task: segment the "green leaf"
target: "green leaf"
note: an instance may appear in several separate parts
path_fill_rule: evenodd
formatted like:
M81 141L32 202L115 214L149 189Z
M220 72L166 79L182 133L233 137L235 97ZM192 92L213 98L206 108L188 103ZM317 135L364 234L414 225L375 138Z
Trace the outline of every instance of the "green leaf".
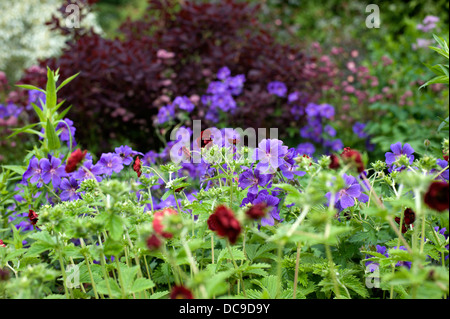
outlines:
M60 145L61 147L60 141L56 133L55 129L53 125L49 119L47 119L46 130L46 135L48 143L49 150L55 150L60 148Z
M2 165L2 168L5 169L12 171L16 173L21 176L25 173L26 169L25 167L16 165Z
M51 68L47 68L47 76L46 97L46 104L49 111L53 111L56 106L57 101L56 92L56 86L55 82L54 73L49 69Z
M35 90L39 91L43 93L45 93L45 91L35 86L26 84L18 84L15 86L29 90Z
M57 93L60 89L61 89L66 85L69 83L80 74L80 72L68 78L61 83L56 90Z
M121 297L121 290L119 286L116 281L112 278L108 278L109 285L111 290L111 296L115 298L117 298ZM98 293L105 295L109 295L109 292L107 287L106 280L104 280L99 283L98 282L97 289Z
M7 139L11 138L17 135L18 134L25 132L31 128L32 128L39 124L40 123L36 123L21 127L23 128L19 128L11 129L15 132L13 133L7 137Z
M131 292L133 293L137 293L155 287L155 285L152 280L145 278L140 278L136 279L131 288Z

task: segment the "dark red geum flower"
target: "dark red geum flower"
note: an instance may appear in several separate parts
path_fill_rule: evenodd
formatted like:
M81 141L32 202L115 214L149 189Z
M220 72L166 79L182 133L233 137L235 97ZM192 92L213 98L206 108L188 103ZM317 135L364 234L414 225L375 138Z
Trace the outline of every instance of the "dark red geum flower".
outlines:
M6 247L6 246L3 241L3 240L0 239L0 247Z
M4 268L0 268L0 281L7 281L9 279L10 275L9 271L7 270L9 269Z
M177 211L171 208L165 208L165 209L158 211L154 213L153 226L154 231L161 236L165 238L169 239L173 237L173 234L170 233L164 230L163 220L166 216L171 215L177 215L178 213Z
M232 244L236 243L238 237L241 231L241 227L239 221L235 218L234 214L231 209L223 205L218 206L214 212L207 221L208 226L210 230L217 232L219 236L228 238L229 242Z
M330 154L331 163L329 164L329 168L332 169L338 169L340 167L340 163L339 158L337 155L333 154L331 156Z
M160 248L162 244L162 242L155 234L151 234L153 235L149 236L146 243L147 243L147 247L151 250L156 250Z
M344 162L347 163L351 164L358 172L359 173L363 173L365 168L364 167L364 163L363 163L361 154L357 151L348 147L343 149L345 150L341 153L341 157Z
M38 220L38 216L36 212L30 209L29 212L28 217L32 225L36 225L36 224Z
M179 286L177 285L172 288L170 295L170 299L194 299L192 292L188 289L183 286Z
M402 229L402 233L406 233L409 225L413 224L415 220L415 213L412 209L408 208L404 211L403 215L404 214ZM396 217L395 220L399 225L401 221L401 219L400 217Z
M198 137L196 141L198 146L201 148L209 147L212 146L212 140L211 131L207 129L203 131L202 131L200 135L200 137Z
M82 162L86 155L87 151L88 150L82 151L79 149L78 149L72 153L69 157L67 161L66 167L65 169L66 173L71 173L75 171L80 163Z
M258 220L266 216L268 207L266 203L259 203L250 207L246 212L246 216L251 219L256 220Z
M446 182L442 182L436 181L431 183L424 197L425 203L431 208L439 212L442 212L449 209L449 184Z
M138 177L140 177L142 173L141 167L142 165L142 161L141 163L140 159L138 155L135 161L133 166L133 170L136 172Z

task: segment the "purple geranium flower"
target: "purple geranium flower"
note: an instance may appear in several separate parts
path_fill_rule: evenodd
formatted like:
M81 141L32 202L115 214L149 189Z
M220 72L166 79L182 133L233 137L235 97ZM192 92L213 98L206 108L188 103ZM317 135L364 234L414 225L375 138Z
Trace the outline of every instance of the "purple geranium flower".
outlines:
M316 150L313 144L306 142L307 143L302 143L297 146L296 150L298 155L308 155L310 156L314 154Z
M335 197L335 201L334 206L340 211L353 206L356 204L356 199L362 202L367 202L369 198L366 194L363 193L363 190L356 178L350 175L343 174L343 178L346 184L346 187L338 192ZM327 192L326 196L328 200L328 205L330 204L331 198L331 192Z
M227 112L235 109L237 105L236 102L230 93L225 93L223 94L217 94L212 96L211 102L211 106L214 108L218 108L225 112Z
M435 169L432 170L431 173L438 173L447 167L448 167L448 162L442 159L437 159L437 164L442 168L437 170ZM449 171L448 169L444 171L436 178L442 180L449 181Z
M279 221L281 221L281 219L279 215L278 205L280 201L281 200L277 197L270 195L267 190L263 190L259 192L259 193L256 197L252 202L253 205L258 204L264 203L269 207L271 208L268 212L267 216L261 219L261 225L264 226L274 226L275 222L275 219Z
M191 112L194 110L195 106L188 97L184 96L179 96L178 98L177 96L173 102L173 105L178 107L179 109L184 110L190 113Z
M259 170L257 168L253 173L251 169L247 169L240 175L239 180L239 186L243 189L250 187L248 191L248 193L253 194L257 194L258 192L258 186L265 187L270 181L272 177L272 175L268 174L261 174Z
M371 272L373 272L379 268L379 264L373 261L368 261L365 263L366 269L368 266L368 270ZM385 257L389 257L387 250L387 247L378 245L376 247L376 252L385 256ZM367 258L369 258L373 257L372 255L368 255Z
M218 95L229 94L228 88L230 87L224 82L220 81L212 81L208 86L207 93L213 95Z
M394 163L398 160L400 156L405 155L409 158L409 161L411 165L414 161L414 157L413 153L415 152L413 148L407 142L402 148L402 144L401 142L397 142L397 143L391 145L391 148L392 152L387 152L385 155L386 160L386 164L389 166L390 170L394 169L395 170L401 170L405 168L403 167L394 167Z
M42 166L41 168L42 158L40 162L36 157L33 157L30 161L29 165L23 176L23 180L27 180L31 177L30 181L32 184L37 183L37 187L41 188L43 184L42 175Z
M229 68L225 66L220 69L217 74L217 78L220 80L226 80L231 74L231 72Z
M352 128L354 133L360 138L364 138L368 137L367 133L364 131L366 127L366 124L360 122L356 122L353 126Z
M169 121L175 117L175 110L173 106L174 105L168 105L160 108L157 115L157 120L159 124L163 124Z
M92 179L92 177L96 177L94 178L99 182L103 179L99 175L103 174L103 170L101 166L97 163L95 166L92 161L93 160L89 160L84 162L82 167L79 168L77 172L75 172L74 176L77 180L82 181L89 179Z
M284 158L288 152L288 147L283 145L283 142L277 139L263 139L258 145L258 147L253 155L253 161L259 161L256 168L262 171L260 172L273 174L282 165L286 163Z
M60 199L63 201L71 201L76 200L80 198L78 193L76 192L79 187L79 185L77 181L74 177L70 177L70 179L64 178L61 182L61 183L60 187L62 191L60 195Z
M114 172L119 173L123 168L123 162L121 157L115 153L106 153L102 154L100 159L98 163L102 168L103 169L103 173L109 176Z
M144 154L132 150L132 148L126 145L123 145L115 149L115 153L120 156L120 157L122 160L124 165L130 165L132 162L133 164L133 157L137 155L145 156L144 155Z
M270 94L276 95L280 97L285 97L287 93L287 88L285 84L281 82L277 81L273 81L268 84L267 89Z
M327 124L324 128L324 132L330 136L333 137L337 136L336 135L336 131L332 126L328 125Z
M335 110L333 106L329 104L322 104L320 105L318 110L320 115L321 116L325 118L330 119L335 115Z
M52 180L53 187L57 188L60 186L62 177L66 176L65 166L61 166L61 159L51 156L50 155L50 159L45 158L41 159L40 164L42 171L42 178L44 183L47 184Z
M229 77L225 82L227 85L230 93L235 96L241 94L243 89L244 84L246 79L245 80L245 75L241 74L243 75L237 75L233 77Z
M72 137L72 147L76 146L75 138L74 138L76 130L76 129L73 125L73 121L67 118L66 117L63 121L58 123L56 127L56 131L61 130L61 131L59 135L61 141L66 141L68 146L69 146L71 135Z

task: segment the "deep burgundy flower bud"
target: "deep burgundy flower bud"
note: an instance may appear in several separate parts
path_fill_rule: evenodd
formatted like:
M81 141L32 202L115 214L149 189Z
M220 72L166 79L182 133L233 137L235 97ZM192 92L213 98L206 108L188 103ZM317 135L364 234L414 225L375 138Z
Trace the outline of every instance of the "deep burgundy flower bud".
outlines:
M36 224L38 220L38 216L36 212L30 209L29 212L28 217L32 225L36 225Z
M332 169L338 169L340 167L340 163L339 158L337 155L333 154L331 156L330 154L331 163L329 164L329 168Z
M83 152L79 149L78 149L72 153L69 157L67 161L66 167L65 169L66 173L70 173L75 171L80 163L82 162L85 157L87 150L83 151Z
M415 213L412 209L408 208L404 211L403 215L404 214L402 229L402 233L406 233L408 229L408 225L410 225L414 223L415 219ZM395 220L399 225L401 221L401 219L400 217L396 217Z
M161 240L154 234L152 234L147 240L147 247L151 250L156 250L160 248L162 244Z
M207 221L208 226L210 230L217 232L218 235L222 237L226 237L229 241L232 244L236 243L238 237L241 231L241 227L238 220L236 219L232 210L222 204L221 206L217 207L215 211L209 218Z
M9 271L7 270L9 269L4 268L0 268L0 282L3 281L5 281L9 279L10 275Z
M259 203L250 207L246 212L246 216L254 220L258 220L266 216L267 212L267 207L268 207L266 203Z
M429 188L425 195L424 200L427 205L431 208L437 211L442 212L449 209L449 184L446 182L432 182Z
M364 167L364 163L363 163L361 154L357 151L347 147L348 148L344 148L344 150L341 155L342 160L346 163L350 163L358 172L359 173L363 173L365 168Z
M170 295L170 299L194 299L192 292L188 289L183 286L174 286L171 291Z

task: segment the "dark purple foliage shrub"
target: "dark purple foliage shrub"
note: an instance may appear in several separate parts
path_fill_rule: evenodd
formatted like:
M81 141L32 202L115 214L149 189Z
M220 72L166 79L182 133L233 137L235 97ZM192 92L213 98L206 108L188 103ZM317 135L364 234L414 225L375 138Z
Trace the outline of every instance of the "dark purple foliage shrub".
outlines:
M282 98L268 92L267 85L274 81L284 82L288 89L288 93L300 92L302 97L300 108L306 107L307 103L318 100L327 77L317 66L315 57L306 56L302 48L279 44L265 26L257 20L259 6L228 0L217 3L197 3L193 1L185 1L180 5L178 1L164 0L149 0L147 15L138 21L127 21L119 28L123 35L116 39L105 39L92 31L78 34L59 58L41 62L53 69L60 68L61 79L82 72L69 86L62 89L59 95L74 107L69 114L79 128L78 141L84 144L101 144L100 149L108 148L108 140L124 136L137 143L136 147L146 149L158 147L154 124L159 108L171 103L178 96L200 96L205 94L209 82L216 80L217 71L226 65L233 75L244 74L246 79L244 90L236 99L238 106L234 114L222 114L223 124L235 127L278 127L280 139L288 133L284 130L289 126L300 127L301 123L293 120L287 97ZM204 118L206 108L198 101L194 112L190 114L191 119L201 119L208 125ZM27 81L37 81L28 77Z

